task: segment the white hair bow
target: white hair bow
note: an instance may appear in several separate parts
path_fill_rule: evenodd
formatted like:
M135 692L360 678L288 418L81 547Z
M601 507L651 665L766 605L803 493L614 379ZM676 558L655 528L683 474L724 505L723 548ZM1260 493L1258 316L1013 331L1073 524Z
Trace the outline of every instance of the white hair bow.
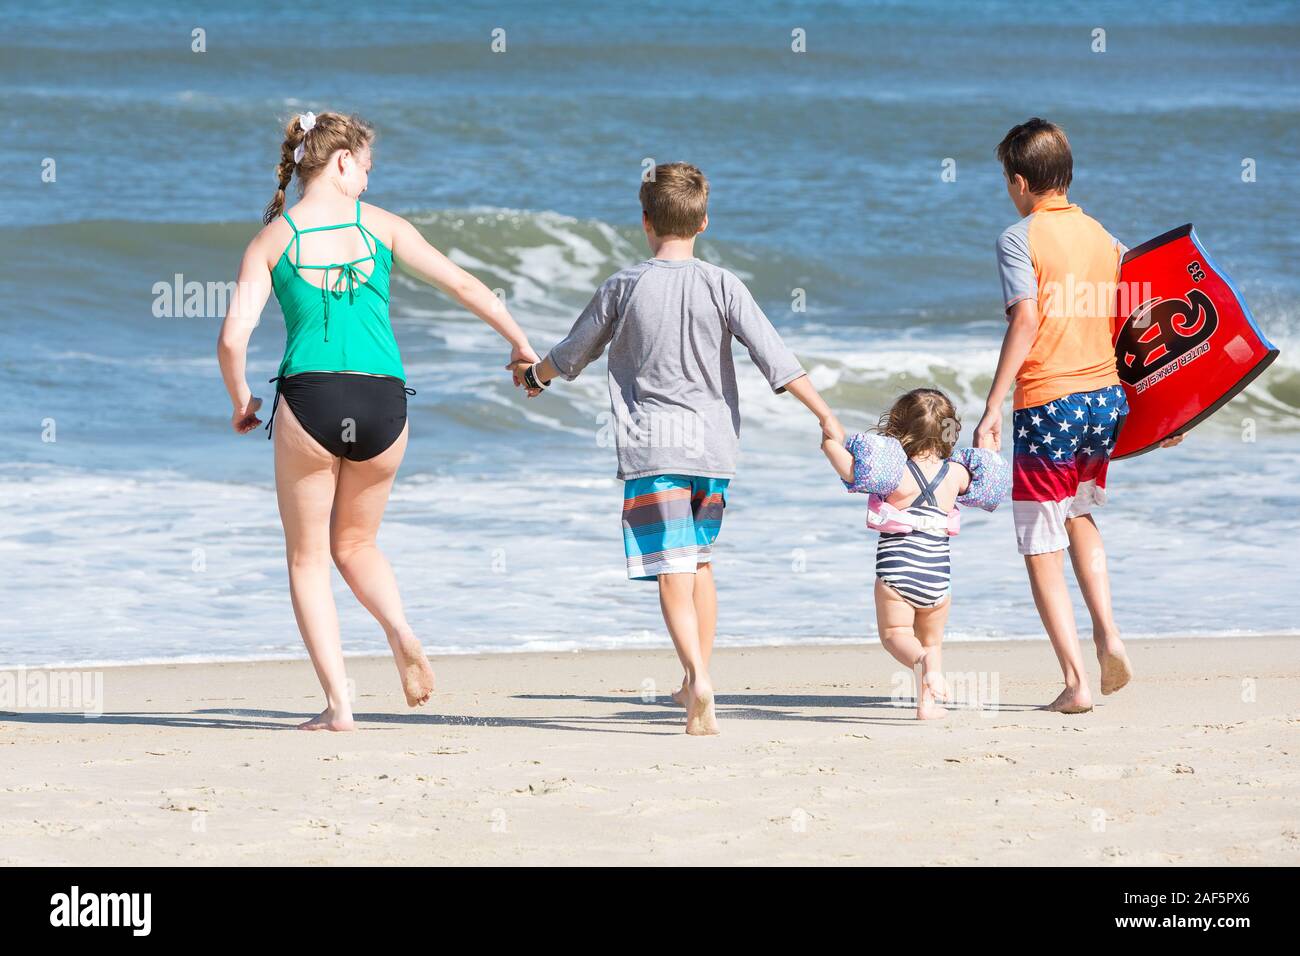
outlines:
M304 135L303 139L294 150L294 158L295 164L300 164L305 154L305 138L307 133L315 127L316 123L316 117L313 111L298 115L298 121Z

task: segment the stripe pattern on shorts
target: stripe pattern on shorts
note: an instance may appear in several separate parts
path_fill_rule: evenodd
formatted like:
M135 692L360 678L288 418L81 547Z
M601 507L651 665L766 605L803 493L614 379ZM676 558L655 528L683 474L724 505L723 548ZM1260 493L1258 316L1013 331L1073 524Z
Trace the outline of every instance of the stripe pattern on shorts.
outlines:
M622 521L628 577L634 580L653 579L663 573L695 573L697 565L711 560L713 544L720 530L726 499L728 480L686 475L656 475L628 480L625 485Z

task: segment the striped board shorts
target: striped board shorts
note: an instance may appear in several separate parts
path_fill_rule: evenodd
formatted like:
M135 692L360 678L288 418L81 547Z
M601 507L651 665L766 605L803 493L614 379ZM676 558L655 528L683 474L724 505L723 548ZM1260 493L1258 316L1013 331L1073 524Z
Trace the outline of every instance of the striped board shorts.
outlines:
M1112 385L1091 391L1071 394L1044 405L1014 410L1013 420L1014 439L1012 509L1019 550L1023 556L1058 551L1070 546L1065 521L1088 514L1105 503L1105 484L1111 452L1130 408L1122 385Z
M729 480L667 473L625 481L622 521L628 576L630 580L652 580L665 573L695 573L698 564L711 561L713 544L719 532L725 507Z

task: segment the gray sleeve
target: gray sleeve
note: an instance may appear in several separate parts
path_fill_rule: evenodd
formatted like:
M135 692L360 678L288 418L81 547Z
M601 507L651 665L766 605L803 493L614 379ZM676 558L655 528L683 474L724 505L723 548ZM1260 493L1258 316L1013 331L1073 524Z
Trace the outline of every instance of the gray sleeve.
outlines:
M1016 303L1028 299L1037 299L1038 287L1028 243L1027 219L1002 233L997 240L998 265L1004 300L1004 308L1009 311Z
M743 282L733 276L728 276L724 283L724 297L727 325L732 334L747 350L753 362L763 374L774 391L780 394L788 383L805 374L804 370L791 350L786 346L773 326L757 304Z
M623 285L618 275L608 279L602 284L563 340L552 348L548 357L562 377L570 381L574 380L584 368L601 355L612 337Z

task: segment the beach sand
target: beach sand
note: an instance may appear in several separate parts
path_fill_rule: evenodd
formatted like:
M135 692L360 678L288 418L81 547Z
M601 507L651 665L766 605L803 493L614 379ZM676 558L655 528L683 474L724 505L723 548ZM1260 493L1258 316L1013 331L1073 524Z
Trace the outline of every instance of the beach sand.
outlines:
M893 700L895 667L878 645L720 649L714 667L723 735L689 739L665 694L679 675L672 650L469 656L434 659L440 690L430 705L414 712L402 706L394 668L387 658L350 658L360 730L352 734L300 733L289 729L321 707L317 685L307 661L104 668L103 716L89 720L74 710L6 708L0 719L0 864L1098 864L1300 864L1300 638L1251 638L1130 641L1137 681L1086 715L1067 717L1031 709L1055 696L1055 661L1046 642L962 643L946 647L945 668L965 694L997 699L983 710L956 710L943 722L919 723Z

